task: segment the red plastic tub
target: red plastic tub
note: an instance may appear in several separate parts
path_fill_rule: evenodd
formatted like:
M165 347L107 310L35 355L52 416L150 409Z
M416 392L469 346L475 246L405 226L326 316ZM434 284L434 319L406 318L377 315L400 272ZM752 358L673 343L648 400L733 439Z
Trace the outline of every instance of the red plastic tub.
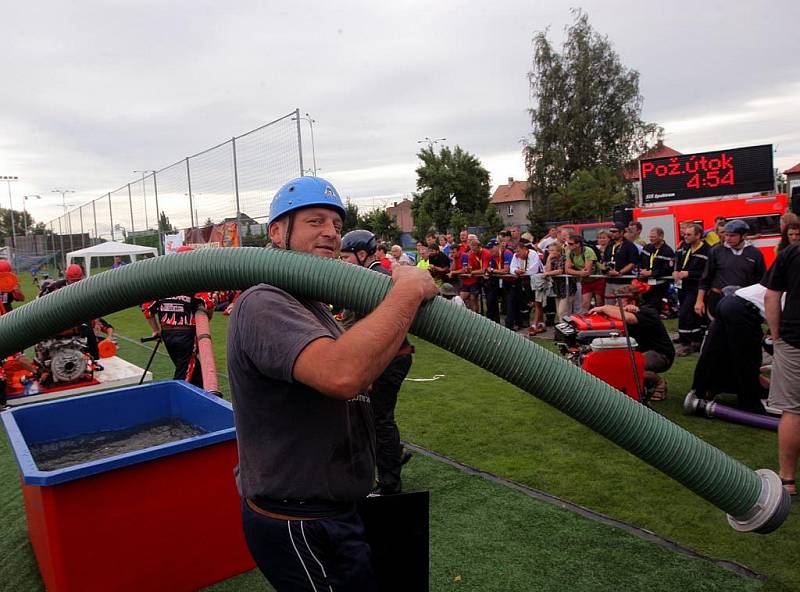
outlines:
M241 528L240 503L233 475L237 455L231 405L182 381L170 381L22 407L3 413L3 418L22 472L22 487L29 534L46 588L52 591L192 591L255 568L246 546ZM205 431L201 435L139 451L51 471L40 471L33 462L28 445L58 440L88 433L120 429L163 418L179 418Z

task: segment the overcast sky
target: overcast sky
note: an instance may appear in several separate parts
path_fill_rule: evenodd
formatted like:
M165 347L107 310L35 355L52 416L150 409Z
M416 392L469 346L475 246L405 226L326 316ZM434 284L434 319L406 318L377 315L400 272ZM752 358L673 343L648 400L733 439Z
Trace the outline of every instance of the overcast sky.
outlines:
M21 209L21 195L40 194L42 200L27 200L28 208L39 222L60 214L60 197L50 191L56 187L76 190L68 201L82 204L135 179L134 169L158 169L299 108L315 119L316 160L320 171L363 208L397 200L415 190L418 139L443 137L478 156L491 173L493 185L525 176L519 141L530 132L528 75L533 33L549 28L551 40L559 46L571 17L568 3L521 0L488 3L439 1L355 2L194 1L190 2L86 0L69 1L7 2L0 23L0 175L17 175L20 181L12 185L15 209ZM645 119L664 126L667 144L683 152L770 143L775 146L775 166L783 170L800 161L800 4L797 0L652 3L602 0L581 3L595 29L609 36L623 63L640 71ZM303 126L306 166L311 162L308 128ZM8 207L6 187L0 187L0 205Z

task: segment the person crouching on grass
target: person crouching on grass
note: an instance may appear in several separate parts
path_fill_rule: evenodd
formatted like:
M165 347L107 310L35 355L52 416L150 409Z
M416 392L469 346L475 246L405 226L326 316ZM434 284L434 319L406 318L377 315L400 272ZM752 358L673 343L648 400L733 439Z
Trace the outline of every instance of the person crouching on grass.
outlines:
M641 294L650 287L637 282L630 285L620 287L615 291L615 295L622 298L626 322L629 334L637 343L637 349L644 357L644 372L645 385L651 392L650 401L660 401L666 399L667 389L667 381L659 374L669 370L674 362L675 350L669 335L655 308L641 304ZM617 304L609 304L590 309L589 314L602 314L610 318L620 320L622 319L620 308Z

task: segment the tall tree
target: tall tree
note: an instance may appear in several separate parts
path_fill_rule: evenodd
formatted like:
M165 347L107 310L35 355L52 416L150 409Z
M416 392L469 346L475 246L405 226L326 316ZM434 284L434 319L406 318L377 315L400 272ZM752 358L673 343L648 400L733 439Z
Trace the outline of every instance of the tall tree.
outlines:
M346 213L345 220L343 221L342 232L342 236L348 232L357 228L361 228L361 223L362 219L359 215L359 210L358 206L347 199L345 203L345 209Z
M399 239L402 233L395 223L394 219L387 213L385 209L375 209L365 215L361 220L360 227L371 231L382 241L387 241L395 244Z
M13 210L14 233L12 231L12 210L4 208L0 208L0 237L6 238L6 244L9 244L11 236L15 233L18 236L23 236L25 231L26 223L29 230L34 226L34 221L31 215L26 211Z
M415 223L415 235L422 236L432 229L441 232L446 231L450 225L451 216L455 206L466 218L468 223L475 224L480 223L484 216L486 208L489 202L490 176L477 157L464 150L459 145L451 149L444 146L437 155L431 147L423 148L417 155L423 163L417 170L417 192L412 203L412 211Z
M549 196L553 206L553 210L558 212L560 218L576 222L584 221L597 221L608 220L612 215L614 205L626 202L628 197L616 172L605 166L599 166L589 170L582 169L574 172L569 182L558 190Z
M166 215L164 211L161 211L159 218L158 225L158 230L162 232L174 232L174 228L169 219Z
M531 138L524 150L529 179L529 191L533 193L534 207L531 217L534 223L561 217L547 198L567 186L576 171L603 166L617 173L659 138L662 130L655 124L641 120L642 97L639 91L639 73L624 66L607 37L596 32L589 23L587 14L576 8L573 23L566 28L566 37L560 53L554 49L547 36L546 30L535 35L532 69L529 73L530 89L534 104L529 111L532 125Z

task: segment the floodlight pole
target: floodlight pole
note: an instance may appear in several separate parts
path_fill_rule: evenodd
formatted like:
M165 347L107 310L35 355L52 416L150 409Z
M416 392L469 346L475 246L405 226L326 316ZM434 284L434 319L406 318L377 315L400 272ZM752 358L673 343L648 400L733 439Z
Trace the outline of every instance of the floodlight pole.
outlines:
M24 195L23 198L23 212L24 232L26 237L28 233L27 220L27 212L26 203L29 198L41 199L41 195Z
M18 176L2 176L0 179L5 180L7 184L10 208L11 230L11 234L12 240L11 244L12 248L12 254L15 249L16 236L12 194L11 189L11 181L18 181Z
M145 178L148 173L152 173L155 180L156 171L152 170L134 170L133 173L142 173L142 184L144 205L145 225L145 230L149 229L148 216L147 206L146 199L146 189ZM158 211L157 213L157 222L158 220ZM158 221L157 224L158 227Z

